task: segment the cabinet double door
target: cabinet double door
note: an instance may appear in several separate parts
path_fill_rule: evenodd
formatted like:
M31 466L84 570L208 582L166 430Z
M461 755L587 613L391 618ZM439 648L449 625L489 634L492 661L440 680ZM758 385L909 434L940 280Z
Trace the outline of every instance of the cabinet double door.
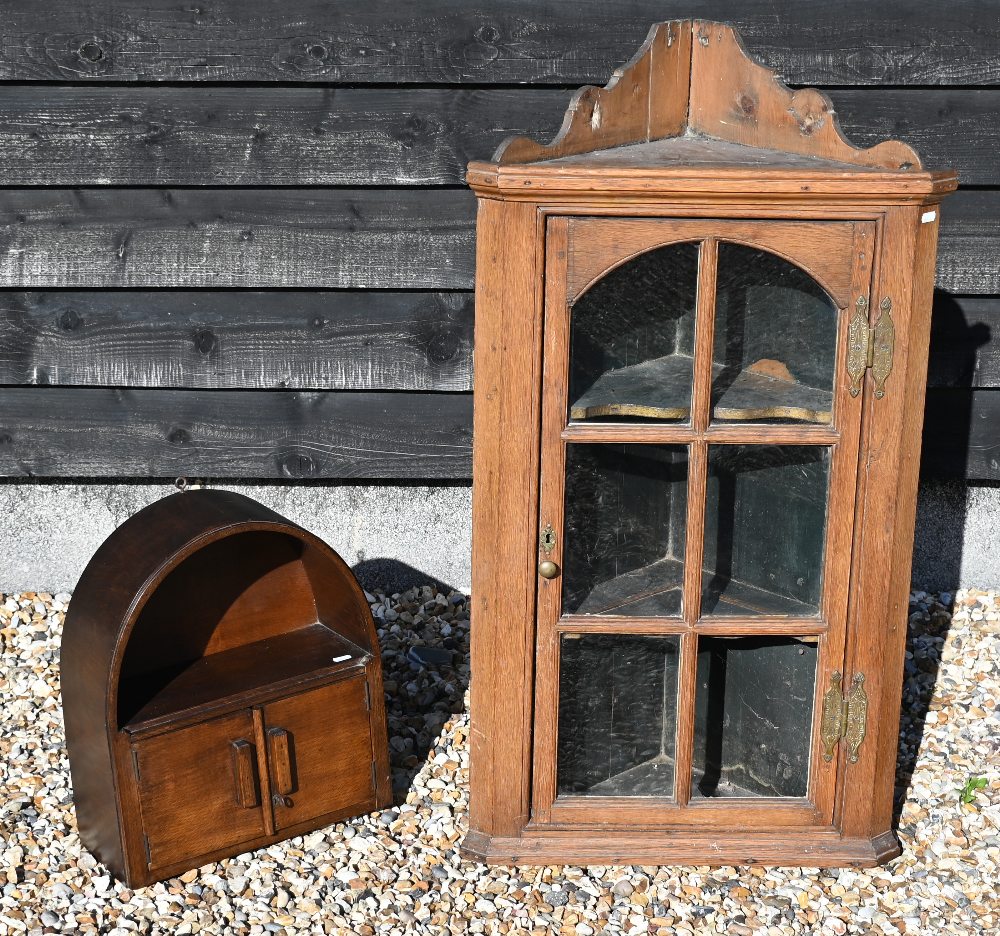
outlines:
M149 869L156 870L227 850L234 853L238 846L285 835L343 811L366 812L374 801L371 735L364 674L352 678L132 742Z
M824 695L852 680L844 667L862 401L870 389L870 374L856 375L850 322L868 309L876 225L871 221L740 221L552 217L548 222L544 337L534 763L532 817L540 825L754 828L833 826L838 776L851 752L829 732L841 709L824 713Z

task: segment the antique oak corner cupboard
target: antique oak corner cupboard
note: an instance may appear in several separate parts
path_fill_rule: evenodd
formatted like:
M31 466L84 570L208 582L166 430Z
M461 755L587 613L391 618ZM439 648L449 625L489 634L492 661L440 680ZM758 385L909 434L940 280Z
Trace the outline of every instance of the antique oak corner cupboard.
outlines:
M471 163L467 177L478 196L473 574L471 821L465 853L493 862L871 865L898 854L891 818L918 459L940 199L957 185L954 173L926 171L911 148L895 140L859 150L841 137L830 102L815 90L792 91L744 54L735 32L715 22L679 21L655 25L636 57L604 89L584 88L575 96L557 138L545 146L523 137L506 141L490 163Z

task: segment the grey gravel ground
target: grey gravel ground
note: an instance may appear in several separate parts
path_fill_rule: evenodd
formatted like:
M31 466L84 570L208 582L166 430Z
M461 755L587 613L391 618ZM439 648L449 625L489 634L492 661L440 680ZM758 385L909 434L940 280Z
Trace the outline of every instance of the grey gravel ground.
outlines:
M464 699L468 680L468 611L464 596L423 589L371 600L380 624L389 707L392 764L399 806L190 872L178 878L134 892L117 883L80 845L73 814L59 698L59 638L69 595L0 595L0 835L0 933L213 933L410 933L709 934L910 934L1000 933L1000 656L1000 593L969 591L950 596L913 595L898 784L903 855L885 867L865 872L810 869L602 867L489 868L460 859L456 848L466 828L468 728ZM452 649L454 666L422 667L405 656L415 642ZM956 792L972 777L985 777L986 786L964 805Z

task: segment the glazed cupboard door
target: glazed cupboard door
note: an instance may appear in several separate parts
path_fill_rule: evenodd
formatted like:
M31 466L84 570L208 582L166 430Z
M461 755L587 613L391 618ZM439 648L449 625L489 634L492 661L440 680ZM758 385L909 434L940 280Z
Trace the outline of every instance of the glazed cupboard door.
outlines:
M862 396L850 321L867 312L876 228L874 221L743 221L551 217L547 226L534 762L532 820L537 825L753 828L829 827L834 823L837 777L845 756L835 692L843 676Z

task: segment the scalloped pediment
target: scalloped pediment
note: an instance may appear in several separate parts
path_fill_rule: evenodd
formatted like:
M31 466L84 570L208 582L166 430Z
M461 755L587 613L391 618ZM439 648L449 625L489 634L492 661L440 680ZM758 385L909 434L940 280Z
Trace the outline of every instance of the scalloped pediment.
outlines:
M574 95L557 136L546 145L523 136L508 139L497 149L492 162L504 166L569 157L627 145L688 136L883 170L921 170L921 162L913 148L893 139L862 150L842 136L831 99L816 89L790 90L775 73L749 59L736 32L729 25L701 20L678 20L655 24L637 53L603 89L587 85Z

